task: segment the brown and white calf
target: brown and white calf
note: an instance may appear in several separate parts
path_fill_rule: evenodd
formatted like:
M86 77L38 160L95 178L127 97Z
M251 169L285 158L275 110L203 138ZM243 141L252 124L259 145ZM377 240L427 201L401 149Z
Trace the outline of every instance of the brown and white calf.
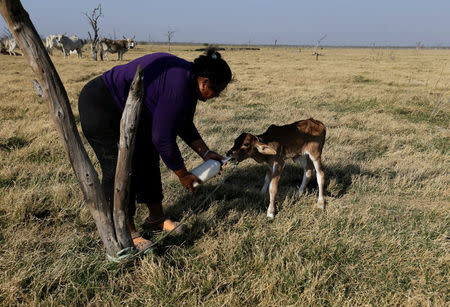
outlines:
M294 162L300 162L304 172L303 178L299 191L300 196L304 193L306 186L311 178L313 169L315 169L319 189L319 193L317 206L322 209L326 206L323 195L324 191L324 173L322 169L321 156L326 134L326 129L323 123L317 120L311 118L306 120L301 120L288 125L281 126L271 125L263 134L255 135L248 133L243 133L235 140L234 145L226 154L239 162L252 157L257 163L267 163L268 168L266 172L265 181L261 191L263 195L269 187L270 201L267 213L267 217L273 219L275 212L275 196L277 192L279 179L287 159L293 159Z

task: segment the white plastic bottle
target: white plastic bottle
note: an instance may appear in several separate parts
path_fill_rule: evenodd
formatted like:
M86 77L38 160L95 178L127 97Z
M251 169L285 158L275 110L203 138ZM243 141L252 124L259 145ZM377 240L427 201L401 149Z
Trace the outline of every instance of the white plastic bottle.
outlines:
M190 173L194 174L195 176L204 182L208 180L219 172L222 164L229 160L229 158L226 158L221 162L211 159L206 161L190 171ZM196 187L199 185L197 182L194 182L192 186Z

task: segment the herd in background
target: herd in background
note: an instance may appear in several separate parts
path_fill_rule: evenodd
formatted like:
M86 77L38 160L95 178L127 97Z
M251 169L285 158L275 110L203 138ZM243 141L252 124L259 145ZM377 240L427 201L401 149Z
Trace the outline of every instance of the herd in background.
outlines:
M57 49L61 50L65 58L72 54L77 54L80 59L82 56L82 48L88 41L80 38L75 35L67 36L64 34L58 34L56 35L50 35L45 38L44 43L46 49L49 55L53 55L53 49ZM123 60L123 55L129 50L135 48L137 44L134 38L123 38L125 39L115 40L104 38L98 41L97 51L98 49L101 61L105 58L109 61L108 53L118 53L118 60ZM18 54L14 51L18 46L14 36L0 40L0 49L2 53L16 56Z

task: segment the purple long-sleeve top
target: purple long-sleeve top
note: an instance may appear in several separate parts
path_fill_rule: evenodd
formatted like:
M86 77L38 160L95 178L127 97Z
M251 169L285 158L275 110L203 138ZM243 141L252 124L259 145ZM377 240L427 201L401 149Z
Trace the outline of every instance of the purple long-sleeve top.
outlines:
M144 105L151 115L152 142L159 153L162 159L169 169L174 170L180 169L184 164L181 154L176 142L177 134L189 145L193 141L201 138L193 122L197 101L197 94L195 90L196 79L192 71L192 63L167 53L154 53L142 57L123 65L116 66L102 75L103 80L117 104L123 111L129 90L138 65L140 65L144 73Z

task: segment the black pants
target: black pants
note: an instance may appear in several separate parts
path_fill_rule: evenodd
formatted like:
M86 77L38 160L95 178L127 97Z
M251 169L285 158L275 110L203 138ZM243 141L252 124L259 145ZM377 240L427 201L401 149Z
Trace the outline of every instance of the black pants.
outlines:
M97 77L86 84L79 95L79 111L82 130L89 143L92 147L100 163L102 172L102 186L107 199L112 204L113 200L114 182L118 153L118 147L120 132L120 120L123 112L117 105L101 77ZM163 198L159 162L159 155L151 140L151 116L143 106L141 113L133 158L130 191L130 202L128 206L130 217L134 216L136 209L135 202L150 204L161 202Z

